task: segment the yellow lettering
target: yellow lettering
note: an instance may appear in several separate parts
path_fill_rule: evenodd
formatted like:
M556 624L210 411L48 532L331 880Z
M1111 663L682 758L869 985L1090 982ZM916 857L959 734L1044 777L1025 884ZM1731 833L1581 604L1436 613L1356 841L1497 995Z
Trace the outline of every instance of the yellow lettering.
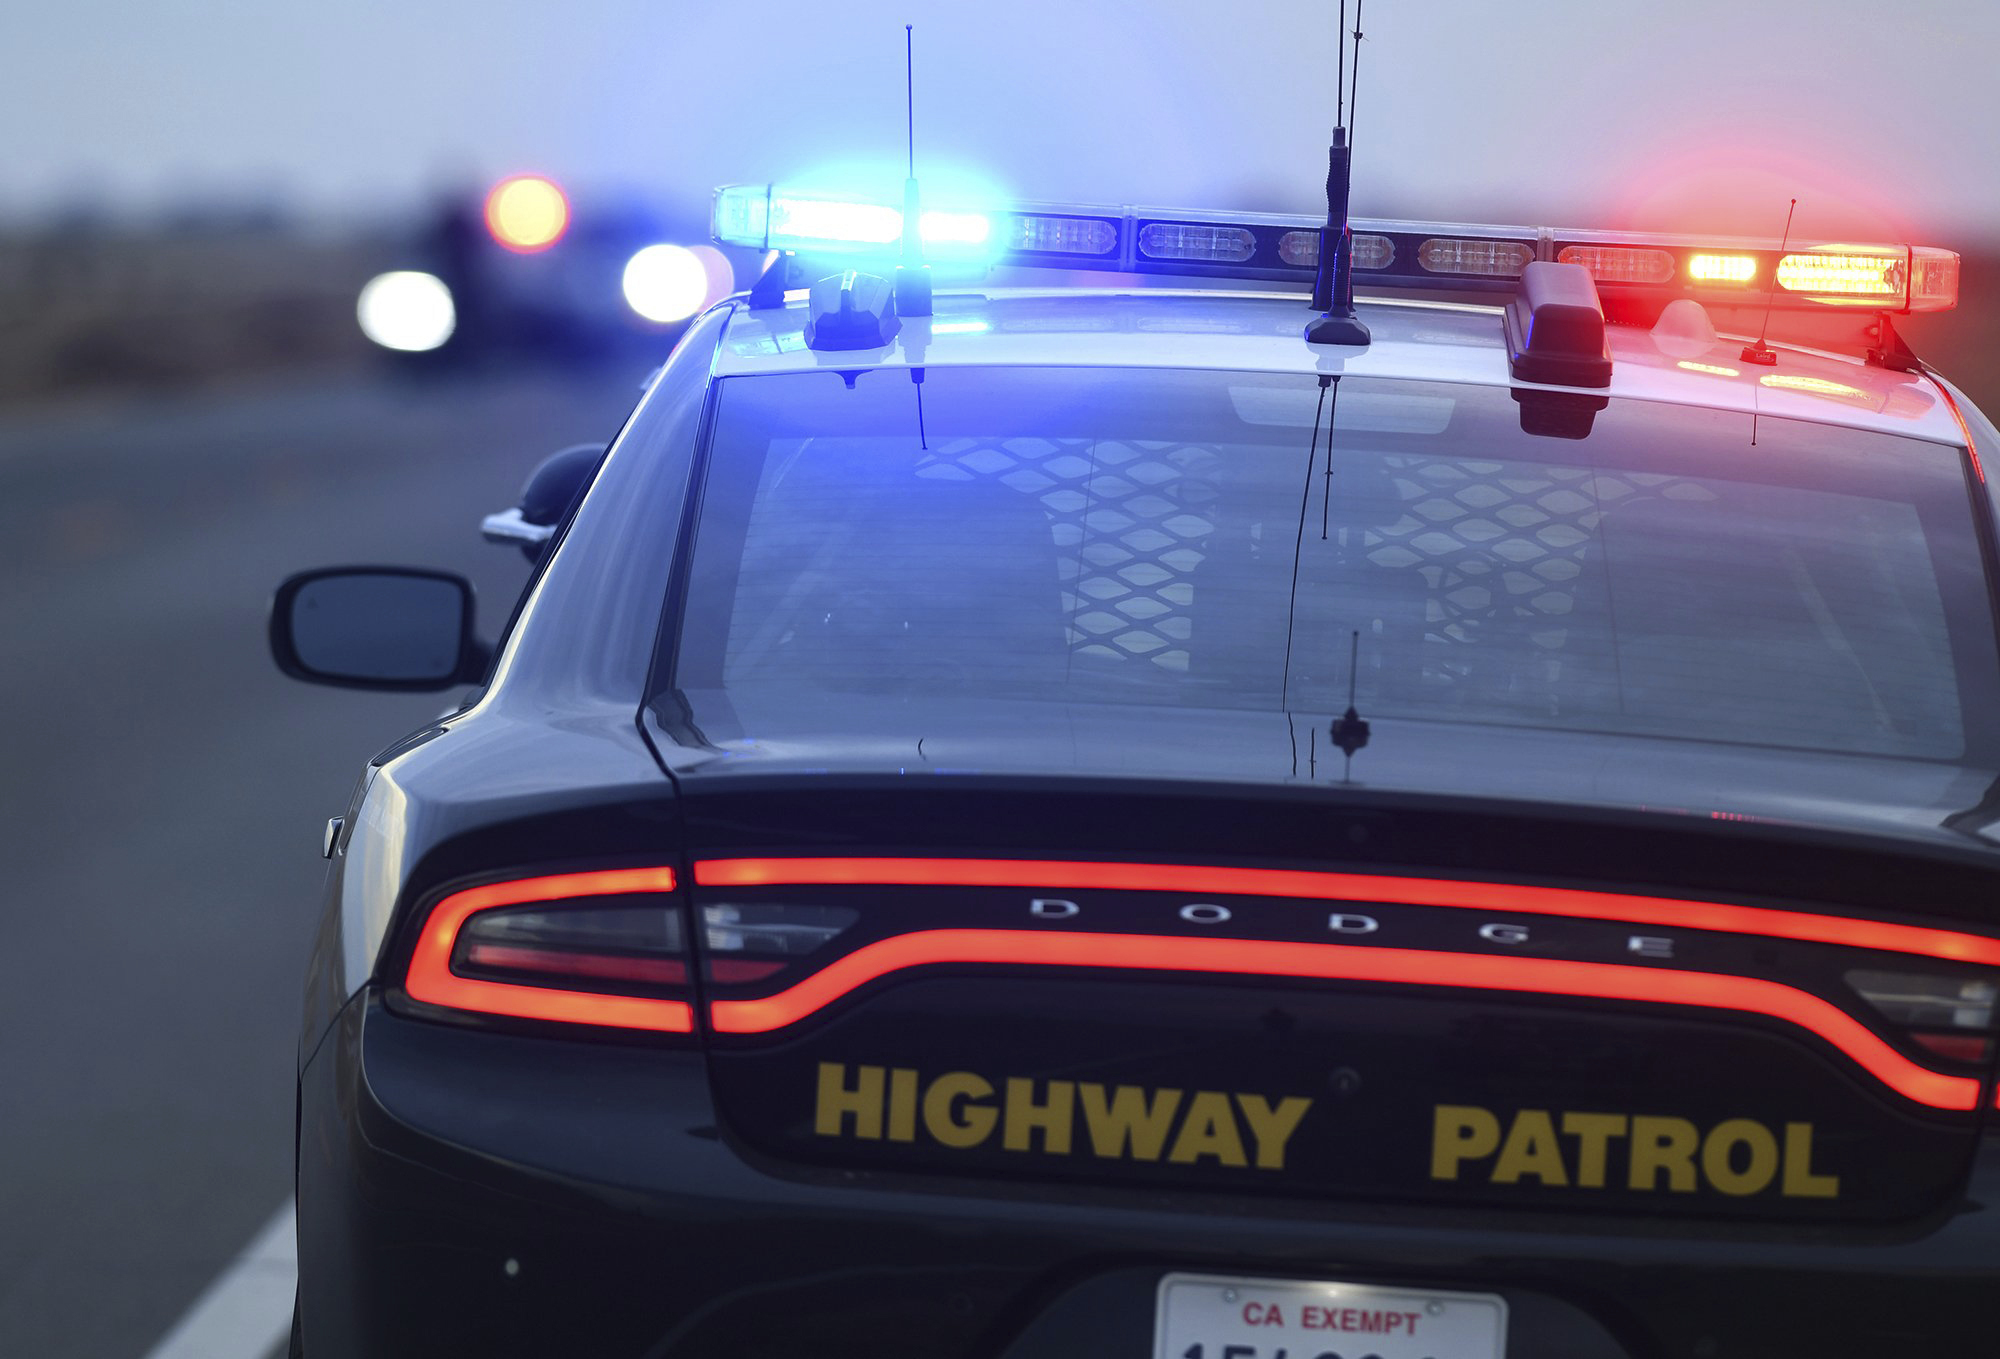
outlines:
M815 1117L815 1133L821 1136L842 1137L846 1120L851 1116L854 1122L854 1136L865 1139L880 1139L882 1132L884 1068L877 1066L861 1066L856 1069L857 1083L851 1090L846 1084L846 1064L822 1062L818 1068L818 1086Z
M993 1095L995 1089L987 1080L970 1072L952 1072L936 1077L925 1092L922 1103L924 1124L931 1137L943 1145L958 1148L969 1148L978 1145L989 1137L998 1119L998 1112L990 1107L970 1103L960 1106L959 1101L985 1100Z
M1047 1083L1047 1102L1040 1105L1034 1102L1034 1081L1024 1078L1011 1078L1007 1081L1003 1146L1010 1151L1031 1151L1032 1133L1039 1129L1043 1136L1043 1150L1051 1154L1068 1155L1071 1149L1073 1082L1053 1079Z
M887 1109L887 1140L907 1143L915 1140L918 1099L919 1074L915 1069L895 1068L889 1072L889 1091Z
M1104 1085L1084 1082L1076 1088L1095 1155L1115 1159L1125 1155L1128 1141L1133 1159L1156 1162L1161 1155L1183 1094L1178 1088L1153 1091L1150 1102L1143 1087L1114 1086L1107 1102Z
M1760 1123L1746 1119L1731 1119L1719 1124L1708 1133L1702 1148L1702 1169L1709 1185L1727 1195L1744 1196L1757 1193L1769 1186L1779 1168L1778 1144L1772 1133ZM1734 1152L1737 1145L1748 1148L1748 1164L1736 1170Z
M1631 1145L1628 1184L1632 1190L1651 1191L1657 1188L1658 1173L1663 1170L1667 1173L1669 1191L1676 1193L1692 1193L1697 1186L1694 1156L1699 1144L1697 1128L1687 1120L1669 1117L1634 1116L1631 1123Z
M1285 1097L1274 1107L1262 1095L1238 1093L1236 1099L1257 1146L1255 1163L1258 1168L1278 1170L1283 1168L1286 1143L1312 1105L1311 1099L1304 1097Z
M1790 1197L1833 1198L1839 1195L1839 1180L1837 1176L1817 1175L1811 1171L1813 1124L1795 1122L1786 1124L1783 1163L1782 1195Z
M1173 1163L1192 1164L1202 1156L1214 1156L1223 1166L1244 1167L1248 1164L1228 1095L1211 1091L1195 1092L1189 1103L1186 1115L1168 1158Z
M1533 1176L1545 1185L1564 1187L1568 1181L1551 1116L1546 1110L1524 1109L1516 1114L1493 1170L1491 1178L1493 1183L1517 1183L1524 1176Z
M1580 1139L1575 1183L1580 1187L1601 1188L1606 1184L1607 1147L1612 1138L1622 1138L1627 1134L1628 1120L1624 1115L1576 1112L1567 1112L1563 1116L1562 1127L1563 1133Z
M1435 1107L1431 1173L1433 1179L1456 1180L1462 1160L1483 1158L1492 1154L1499 1145L1501 1133L1499 1121L1493 1113L1481 1107L1440 1105Z

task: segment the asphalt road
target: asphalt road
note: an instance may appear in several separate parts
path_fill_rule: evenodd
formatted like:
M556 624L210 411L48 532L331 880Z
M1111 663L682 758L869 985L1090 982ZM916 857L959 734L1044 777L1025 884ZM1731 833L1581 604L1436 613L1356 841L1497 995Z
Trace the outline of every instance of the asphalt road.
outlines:
M140 398L0 415L0 1011L0 1355L138 1359L289 1197L298 994L324 868L318 840L370 754L439 710L441 698L315 689L280 678L265 652L266 600L281 576L310 565L387 561L462 570L476 581L488 632L502 620L528 570L519 553L481 543L477 518L508 503L540 456L564 444L611 437L636 396L642 364L582 374L507 373L428 384L359 378L228 395Z

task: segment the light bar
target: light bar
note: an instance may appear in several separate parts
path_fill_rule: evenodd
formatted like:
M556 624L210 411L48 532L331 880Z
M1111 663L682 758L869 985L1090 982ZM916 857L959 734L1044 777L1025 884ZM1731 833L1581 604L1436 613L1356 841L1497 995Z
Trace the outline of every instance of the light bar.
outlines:
M1350 258L1358 287L1514 293L1524 266L1537 260L1579 264L1590 272L1607 306L1684 297L1724 306L1771 305L1777 308L1862 307L1885 312L1938 311L1956 306L1960 257L1951 251L1912 245L1798 243L1781 250L1774 243L1723 238L1514 226L1355 219L1350 225ZM1290 215L1024 203L1000 205L987 212L925 212L921 232L926 252L938 261L1139 274L1266 280L1311 286L1318 263L1323 219ZM872 256L893 264L901 242L901 214L894 206L759 184L719 188L714 199L713 231L719 243L818 257Z
M1686 277L1693 282L1707 284L1749 284L1756 279L1758 272L1756 257L1747 255L1700 252L1689 255L1685 262Z
M763 186L732 186L718 190L713 205L713 232L717 242L817 255L892 255L899 252L903 236L903 215L898 207ZM919 230L926 253L944 260L971 259L983 262L996 246L995 216L988 213L932 210L922 213Z
M1901 244L1800 244L1781 250L1767 242L1677 236L1556 230L1553 234L1558 259L1585 264L1609 302L1616 295L1689 296L1706 303L1724 306L1771 305L1781 309L1841 307L1900 313L1948 310L1957 305L1959 258L1953 251ZM1651 257L1659 276L1643 279L1626 275L1632 262L1642 255Z
M1557 256L1558 262L1582 264L1600 285L1611 283L1661 284L1668 281L1674 276L1675 260L1669 252L1652 248L1573 245L1562 248Z

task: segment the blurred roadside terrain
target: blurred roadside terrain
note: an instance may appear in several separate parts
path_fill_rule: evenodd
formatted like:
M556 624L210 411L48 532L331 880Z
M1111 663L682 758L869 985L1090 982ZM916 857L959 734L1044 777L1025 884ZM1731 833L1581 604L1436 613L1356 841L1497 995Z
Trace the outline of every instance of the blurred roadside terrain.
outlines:
M273 214L246 213L227 218L146 225L64 221L0 232L0 408L132 392L179 392L290 376L360 372L387 357L364 339L356 323L355 298L368 278L396 264L409 237L389 230L314 231ZM1964 254L1961 303L1956 312L1907 318L1899 326L1916 352L1990 411L2000 408L2000 246L1944 242ZM624 306L614 294L603 299L607 309ZM995 271L990 285L1005 285L1004 271Z
M315 235L276 219L181 223L158 227L63 222L0 234L0 403L13 404L86 394L175 389L306 370L351 368L371 359L371 348L355 324L355 299L362 284L384 266L392 248L386 239L366 234Z

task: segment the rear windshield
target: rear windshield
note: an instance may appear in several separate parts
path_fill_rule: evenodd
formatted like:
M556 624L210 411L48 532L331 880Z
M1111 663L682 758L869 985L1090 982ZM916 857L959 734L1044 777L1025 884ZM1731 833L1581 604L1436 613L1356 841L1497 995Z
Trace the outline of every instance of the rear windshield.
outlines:
M1955 760L1985 746L1997 689L1993 627L1960 451L1945 446L1791 421L1748 416L1613 399L1580 438L1523 433L1522 409L1505 389L1346 378L1324 393L1314 377L1198 372L952 368L752 376L721 381L672 684L810 711L848 694L1338 713L1353 698L1364 716L1541 727Z

